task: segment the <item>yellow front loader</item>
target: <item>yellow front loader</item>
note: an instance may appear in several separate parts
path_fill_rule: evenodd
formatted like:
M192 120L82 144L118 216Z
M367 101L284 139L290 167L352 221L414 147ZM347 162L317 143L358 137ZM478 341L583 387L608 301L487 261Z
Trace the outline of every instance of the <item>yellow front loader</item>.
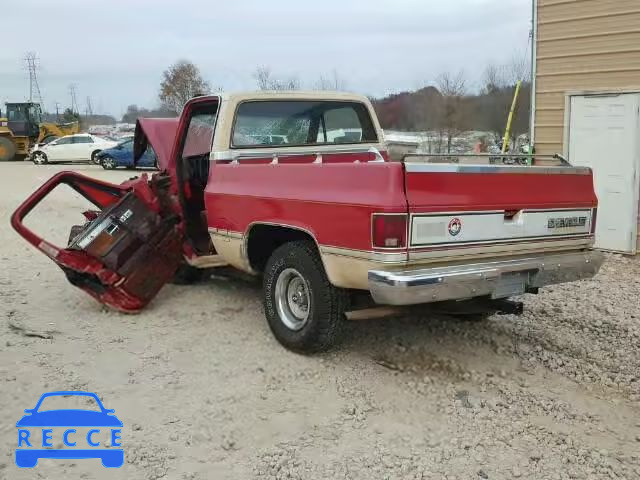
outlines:
M42 122L42 114L40 105L32 102L6 103L6 116L0 115L0 161L8 161L18 157L28 156L32 146L39 143L47 143L57 138L79 132L79 122L60 124L48 122Z

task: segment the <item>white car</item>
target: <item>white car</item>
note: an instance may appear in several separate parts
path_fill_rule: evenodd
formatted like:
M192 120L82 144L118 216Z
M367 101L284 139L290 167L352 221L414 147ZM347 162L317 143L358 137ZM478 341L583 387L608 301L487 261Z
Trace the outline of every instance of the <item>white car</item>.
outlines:
M31 154L31 160L36 164L40 165L55 161L89 161L95 164L95 156L102 150L115 147L118 142L104 139L94 135L86 134L76 134L62 137L47 144L40 144L36 146Z

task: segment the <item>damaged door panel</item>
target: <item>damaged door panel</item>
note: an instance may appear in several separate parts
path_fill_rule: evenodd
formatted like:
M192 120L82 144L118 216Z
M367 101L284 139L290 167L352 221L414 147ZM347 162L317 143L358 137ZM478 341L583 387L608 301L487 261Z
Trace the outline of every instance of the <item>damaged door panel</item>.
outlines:
M123 312L136 312L146 306L157 293L173 276L183 258L183 236L181 232L180 218L171 207L171 199L168 193L170 183L169 178L163 175L154 175L150 180L146 175L120 185L114 185L71 172L61 172L53 177L29 197L14 213L11 220L13 227L29 242L52 259L64 272L70 282L106 305ZM73 226L68 245L64 248L54 245L38 236L24 225L24 219L40 202L58 186L66 184L96 206L97 210L83 212L87 221L83 226Z

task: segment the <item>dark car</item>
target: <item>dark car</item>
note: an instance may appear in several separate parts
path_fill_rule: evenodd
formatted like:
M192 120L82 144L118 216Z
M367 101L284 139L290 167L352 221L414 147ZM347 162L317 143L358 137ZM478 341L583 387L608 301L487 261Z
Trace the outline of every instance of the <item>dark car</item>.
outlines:
M134 167L150 167L157 168L157 159L155 153L151 147L148 148L134 166L133 151L133 138L128 138L112 148L103 150L96 156L96 160L101 164L104 169L114 169L118 167L134 168Z

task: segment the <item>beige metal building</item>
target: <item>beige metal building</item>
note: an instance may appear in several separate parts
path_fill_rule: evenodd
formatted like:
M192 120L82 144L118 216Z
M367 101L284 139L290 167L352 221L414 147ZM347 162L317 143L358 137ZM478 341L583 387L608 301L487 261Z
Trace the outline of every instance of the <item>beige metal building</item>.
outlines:
M640 252L640 240L638 236L640 181L640 0L534 0L535 39L534 44L534 96L532 108L533 139L537 153L562 153L573 164L589 166L594 169L596 189L599 199L598 223L596 244L599 248L630 253Z

